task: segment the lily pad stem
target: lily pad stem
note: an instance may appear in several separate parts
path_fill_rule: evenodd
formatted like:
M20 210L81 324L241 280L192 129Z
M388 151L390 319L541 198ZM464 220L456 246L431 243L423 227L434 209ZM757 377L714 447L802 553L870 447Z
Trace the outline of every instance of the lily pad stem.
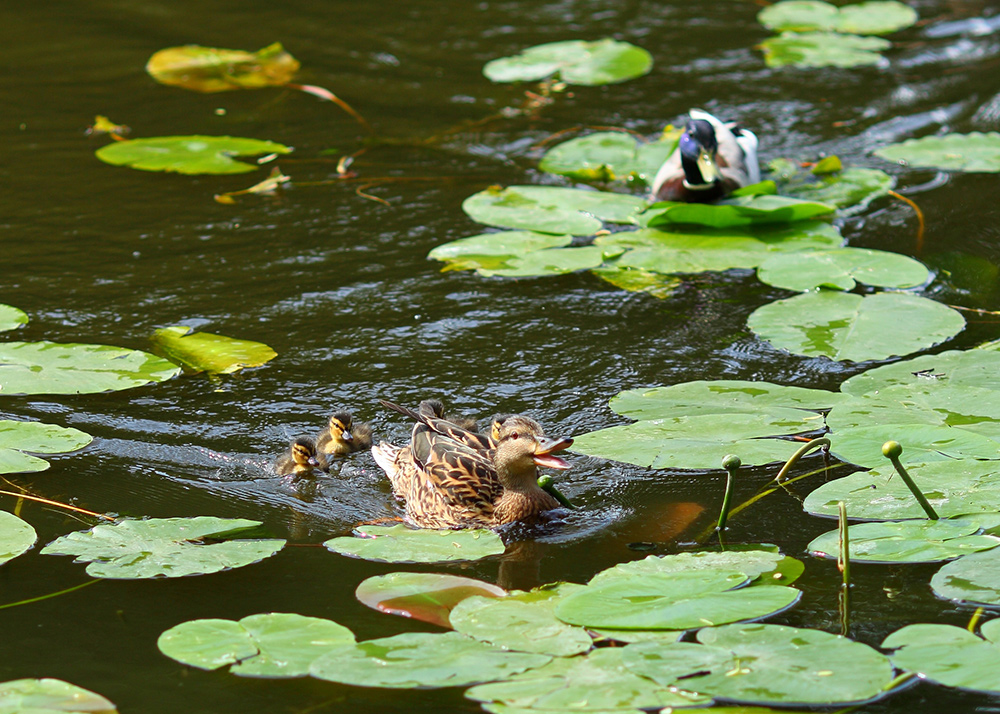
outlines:
M22 499L30 500L76 512L108 521L114 522L116 519L112 517L60 502L19 492L15 492L4 490L0 490L0 495L7 495Z
M895 441L888 441L883 444L882 451L883 455L888 458L902 479L916 499L928 517L933 520L939 520L939 516L927 500L908 473L899 460L902 450L901 445Z
M774 480L780 485L786 477L788 472L796 462L806 454L817 448L823 447L828 448L831 442L827 437L820 437L809 441L800 448L791 456L778 473Z
M984 611L984 607L978 607L971 618L967 626L967 631L974 633Z
M740 468L741 464L741 459L735 455L731 454L724 457L722 464L723 468L727 471L727 480L724 498L716 529L720 534L724 531L728 517L733 487L733 482L734 472Z

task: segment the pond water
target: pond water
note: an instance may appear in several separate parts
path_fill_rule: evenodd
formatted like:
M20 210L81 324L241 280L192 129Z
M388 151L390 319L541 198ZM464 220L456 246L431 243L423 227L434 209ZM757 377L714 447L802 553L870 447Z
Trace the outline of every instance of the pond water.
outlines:
M462 199L491 185L555 182L537 170L540 140L575 126L623 126L650 137L694 107L703 107L756 129L764 160L836 153L848 164L892 170L928 217L924 262L947 267L927 292L941 302L999 309L1000 208L995 175L900 171L869 155L879 145L937 131L987 131L1000 129L1000 30L967 21L997 11L992 2L933 0L913 2L922 24L894 36L887 67L837 70L769 70L754 46L771 34L756 22L756 2L516 1L481 3L286 1L257 5L208 0L55 2L0 6L6 36L3 86L2 301L24 309L33 319L12 339L107 343L146 350L153 329L178 323L271 345L280 356L265 367L215 381L197 375L125 392L73 397L6 397L0 404L4 418L36 418L95 434L95 444L75 455L53 458L49 472L10 478L39 494L101 512L154 517L209 515L257 519L294 546L255 566L199 578L98 583L73 593L0 612L0 680L55 676L104 694L124 712L479 711L456 690L409 692L355 689L312 680L260 681L186 669L158 653L156 637L187 619L277 611L329 618L350 626L360 639L434 628L373 612L352 596L361 579L398 568L342 558L316 545L359 522L397 515L384 477L367 453L356 455L306 493L272 477L267 465L293 436L314 433L334 409L346 408L396 444L408 438L407 420L378 406L379 397L410 405L430 396L481 420L499 412L527 412L555 435L573 435L625 422L606 405L620 390L702 379L753 379L832 390L863 367L783 354L750 335L744 323L754 308L787 294L758 282L749 270L692 276L667 300L617 290L589 273L515 281L444 271L425 254L441 243L483 231L461 212ZM576 455L557 483L581 508L560 525L498 559L438 569L521 588L559 580L583 582L600 569L643 556L628 544L652 541L663 554L693 540L717 516L725 475L655 471ZM296 185L277 197L246 197L234 206L219 205L212 195L248 187L258 178L167 175L110 167L92 156L105 141L83 135L97 113L132 127L134 135L225 134L273 140L296 147L279 165ZM365 146L357 123L334 106L298 92L277 89L204 95L158 85L143 70L153 51L181 44L257 49L278 40L303 63L299 81L329 88L357 108L386 140L360 155L353 166L362 181L336 181L336 160ZM480 74L484 62L544 42L608 36L648 48L656 61L651 75L621 85L571 88L538 114L424 140L522 102L525 86L491 84ZM773 621L838 631L836 567L804 555L803 546L831 525L800 511L811 482L774 495L730 521L730 542L772 542L807 561L801 603ZM858 566L851 636L870 645L909 621L965 625L971 613L933 597L927 583L937 566ZM0 606L84 583L83 566L36 550L0 568ZM914 254L916 222L910 207L885 198L842 226L850 245ZM922 685L868 709L895 713L932 705L957 711L1000 707L998 701ZM59 510L27 502L19 511L45 542L89 525ZM970 347L1000 333L988 318L975 319L948 347ZM774 469L742 470L737 503L773 477ZM364 189L382 201L361 198L355 189L385 178L399 179Z

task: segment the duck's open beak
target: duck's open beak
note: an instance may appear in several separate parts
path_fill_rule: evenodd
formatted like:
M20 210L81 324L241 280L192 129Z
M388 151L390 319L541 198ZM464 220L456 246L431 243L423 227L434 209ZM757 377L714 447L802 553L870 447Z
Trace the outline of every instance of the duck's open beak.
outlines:
M573 442L572 438L552 439L543 437L538 441L533 459L537 465L554 469L563 470L570 468L570 464L566 461L553 455L553 453L568 448Z

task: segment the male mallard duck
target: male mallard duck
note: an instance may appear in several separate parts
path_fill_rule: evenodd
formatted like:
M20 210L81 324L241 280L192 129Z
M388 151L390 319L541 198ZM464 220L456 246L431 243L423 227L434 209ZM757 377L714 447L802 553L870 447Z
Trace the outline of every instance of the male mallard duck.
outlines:
M344 411L338 411L331 416L327 425L316 437L316 446L322 469L328 470L331 457L341 457L353 452L369 449L372 445L372 431L368 423L354 423L350 412Z
M443 419L382 402L386 406L417 419L409 446L399 447L383 442L372 448L373 457L390 479L394 493L405 501L407 519L415 525L425 528L489 527L531 518L544 511L559 507L559 502L537 484L538 466L560 469L569 468L569 464L553 454L570 446L573 439L553 439L545 437L541 426L534 420L522 415L506 416L494 423L495 442L484 436L463 430Z
M752 132L741 128L734 122L725 123L703 110L691 109L689 120L674 153L663 163L655 177L651 191L652 201L709 202L719 200L736 189L760 182L760 172L757 154L758 139Z
M274 466L277 473L282 476L293 476L297 479L310 475L314 469L320 466L317 456L316 446L313 439L306 437L299 437L292 442L288 451L277 459Z
M422 400L418 407L418 411L451 422L464 430L475 433L478 433L478 425L475 419L468 417L446 415L442 401L435 399Z

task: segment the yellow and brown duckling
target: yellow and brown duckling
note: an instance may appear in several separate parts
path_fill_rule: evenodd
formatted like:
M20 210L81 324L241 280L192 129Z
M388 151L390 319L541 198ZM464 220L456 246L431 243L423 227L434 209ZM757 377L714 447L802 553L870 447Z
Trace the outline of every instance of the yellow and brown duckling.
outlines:
M407 521L424 528L492 527L515 521L529 520L543 512L560 506L559 502L537 484L539 466L563 470L570 465L553 454L570 446L573 440L547 438L538 422L525 416L515 415L498 418L493 427L492 438L466 431L443 419L382 402L386 406L417 419L409 446L399 447L383 442L372 448L373 457L390 479L395 494L405 501Z
M325 470L329 470L329 465L333 458L342 457L354 452L370 449L372 445L372 431L368 423L355 423L350 412L346 411L337 411L330 417L328 423L316 437L316 446L321 467Z
M308 437L299 437L292 442L288 451L277 459L275 463L275 471L282 476L292 476L297 479L312 475L314 470L320 467L314 440Z

